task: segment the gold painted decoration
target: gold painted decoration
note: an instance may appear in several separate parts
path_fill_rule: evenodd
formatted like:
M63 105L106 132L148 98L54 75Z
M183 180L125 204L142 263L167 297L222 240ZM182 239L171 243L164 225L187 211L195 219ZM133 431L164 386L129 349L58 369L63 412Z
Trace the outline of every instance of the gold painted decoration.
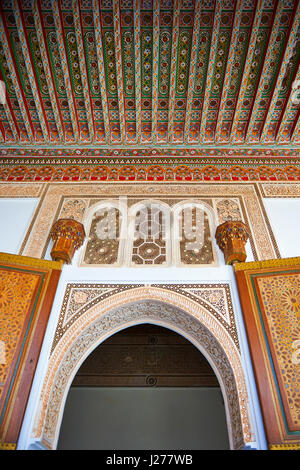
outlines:
M289 429L292 431L300 431L300 396L299 392L300 374L300 272L291 273L273 274L271 276L261 276L257 277L257 287L259 290L264 311L264 325L266 330L276 341L272 340L272 354L276 361L277 378L282 385L282 401L289 423Z
M216 240L219 247L224 253L225 261L226 264L232 264L238 262L244 262L247 256L245 246L247 241L249 237L249 233L247 227L243 222L239 221L226 221L226 222L218 226L216 232Z
M214 252L212 244L208 214L201 208L191 204L188 208L188 211L186 208L182 210L179 216L180 229L181 235L179 242L180 248L180 260L183 265L209 265L214 264Z
M0 443L0 450L10 450L8 451L16 450L16 444L14 443Z
M243 263L242 270L236 265L236 276L245 323L262 411L268 445L270 449L293 449L300 448L300 397L299 393L300 373L300 258L281 260L270 260L269 262Z
M202 179L216 180L215 173L223 180L253 179L252 163L246 163L244 176L240 166L227 161L221 170L218 164L211 165L211 149L220 147L222 161L231 144L232 151L237 145L249 152L254 144L259 154L259 162L253 164L257 178L282 179L279 160L274 161L270 168L262 164L261 153L280 145L280 161L287 151L300 148L300 121L298 117L299 85L299 31L300 3L296 0L172 0L159 1L123 0L1 0L0 5L0 72L6 86L7 104L1 109L0 144L20 153L29 145L44 156L59 144L65 157L72 146L85 154L88 142L95 152L117 150L125 144L127 152L135 144L134 151L159 150L159 145L173 145L172 152L195 150L207 145L206 154L210 161ZM285 167L285 180L291 180L291 173L299 173L298 163L292 168L289 161ZM24 181L29 177L35 180L34 168L26 163ZM56 171L64 171L60 163L55 165L53 181L57 180ZM88 179L87 168L81 168L84 180ZM51 165L43 160L44 171L49 171ZM231 166L230 176L223 176ZM151 162L157 164L156 155ZM170 171L174 164L172 155Z
M141 183L129 182L123 183L117 182L113 183L103 182L97 184L89 182L83 183L37 183L6 183L1 186L1 195L7 197L37 197L41 194L40 202L20 249L20 254L37 258L45 257L49 241L49 235L53 221L59 218L73 218L84 223L89 238L89 207L96 203L115 203L120 198L127 198L129 206L150 199L158 203L165 201L171 209L181 201L191 202L192 204L212 201L212 210L207 210L209 206L205 206L206 213L210 212L211 218L211 237L214 236L214 227L217 221L220 225L228 215L235 218L236 212L234 204L227 208L227 213L219 207L219 201L224 199L239 203L238 207L241 214L240 220L244 221L251 233L250 242L254 260L258 259L265 260L280 257L280 253L266 213L265 213L257 184L248 182L243 184L219 183L190 183L186 182L174 183Z
M16 448L19 434L43 338L61 270L61 263L8 254L0 253L0 450L11 450Z
M275 259L255 261L251 262L240 263L235 265L235 271L243 271L255 269L271 268L275 267L280 268L287 266L296 266L300 265L300 257L293 257L291 258Z
M117 209L109 207L104 207L98 210L97 210L93 217L88 235L88 240L83 262L84 265L112 265L118 263L120 238L120 229L122 222L122 213Z
M27 314L32 302L36 290L38 286L39 276L32 273L0 268L0 329L1 335L0 344L1 348L0 367L0 400L5 391L5 387L11 368L21 336Z
M132 252L132 265L164 265L167 261L167 245L165 232L168 225L168 214L158 205L147 204L143 206L136 212Z

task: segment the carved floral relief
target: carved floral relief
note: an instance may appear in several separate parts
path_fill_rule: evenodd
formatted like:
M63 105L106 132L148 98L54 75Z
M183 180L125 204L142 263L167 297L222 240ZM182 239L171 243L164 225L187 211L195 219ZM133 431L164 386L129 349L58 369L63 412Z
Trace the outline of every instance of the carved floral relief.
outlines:
M145 286L133 284L68 284L54 338L40 401L36 422L34 436L42 440L45 445L55 449L64 404L68 389L76 372L87 355L106 338L120 330L141 323L154 323L174 330L186 337L206 356L217 376L223 393L228 417L228 430L232 448L241 448L254 437L249 418L249 410L248 395L240 355L238 338L233 311L229 286L224 284L196 285L183 285L175 284L166 286L160 285Z

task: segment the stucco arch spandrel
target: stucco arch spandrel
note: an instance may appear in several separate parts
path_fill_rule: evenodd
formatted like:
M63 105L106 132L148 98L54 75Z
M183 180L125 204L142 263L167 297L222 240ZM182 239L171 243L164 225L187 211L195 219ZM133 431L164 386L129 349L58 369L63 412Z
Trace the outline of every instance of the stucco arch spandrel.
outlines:
M195 302L178 293L161 288L150 287L144 286L116 294L94 305L78 318L62 336L51 353L41 395L39 408L36 418L34 437L40 439L49 448L56 448L65 402L69 388L76 373L80 366L91 351L110 336L123 329L141 323L154 323L173 330L185 337L195 345L206 357L210 363L219 381L224 399L230 444L232 449L238 449L242 447L253 439L248 410L248 396L239 351L228 333L212 314Z

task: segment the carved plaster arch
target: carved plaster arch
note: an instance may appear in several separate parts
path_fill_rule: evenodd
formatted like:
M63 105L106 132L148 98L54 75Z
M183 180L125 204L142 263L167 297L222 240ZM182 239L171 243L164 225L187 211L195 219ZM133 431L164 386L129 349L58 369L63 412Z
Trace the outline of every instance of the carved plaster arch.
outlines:
M100 344L110 336L128 327L143 323L153 323L170 329L185 337L204 354L217 376L224 398L230 445L232 449L239 449L254 439L250 423L248 395L239 351L229 334L211 313L194 301L176 292L150 286L144 286L131 289L114 295L95 304L77 319L64 334L56 345L50 357L38 408L33 436L50 449L56 448L65 403L69 388L77 371L88 355Z

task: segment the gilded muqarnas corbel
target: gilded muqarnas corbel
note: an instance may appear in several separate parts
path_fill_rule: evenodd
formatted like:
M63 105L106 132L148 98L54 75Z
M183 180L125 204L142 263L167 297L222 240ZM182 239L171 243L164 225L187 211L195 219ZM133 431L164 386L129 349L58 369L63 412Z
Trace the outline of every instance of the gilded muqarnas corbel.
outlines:
M58 261L54 261L46 260L27 256L23 256L1 252L0 253L0 262L33 267L38 268L47 269L62 270L62 262Z
M85 238L85 233L84 226L79 222L73 219L58 219L52 227L50 234L52 238L54 243L51 251L51 255L52 259L56 261L59 260L69 264L71 263L75 252L82 245Z
M245 247L249 237L249 231L246 225L241 221L227 221L217 227L216 234L216 240L219 247L224 254L226 264L232 264L242 262L246 260L247 255Z

